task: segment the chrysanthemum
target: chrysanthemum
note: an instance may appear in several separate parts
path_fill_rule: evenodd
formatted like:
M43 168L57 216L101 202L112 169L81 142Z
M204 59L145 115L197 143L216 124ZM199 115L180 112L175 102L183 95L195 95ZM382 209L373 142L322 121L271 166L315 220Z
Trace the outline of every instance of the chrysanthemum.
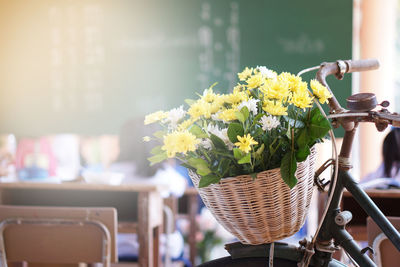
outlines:
M200 100L197 101L191 105L187 113L192 117L190 118L196 119L201 118L199 117L203 116L206 118L210 118L211 114L210 109L210 104L204 101Z
M246 153L248 153L251 149L251 145L257 145L258 143L258 142L254 140L252 136L249 134L242 136L237 136L237 138L239 142L236 142L235 145L242 151Z
M196 120L189 118L191 119L188 119L179 124L177 128L178 128L178 131L183 131L189 128L189 126L191 126Z
M174 157L177 153L181 153L185 154L189 151L195 151L196 149L196 145L200 143L200 140L196 139L196 136L191 133L187 131L180 132L176 131L164 136L164 137L162 149L166 151L167 152L167 156L170 158Z
M277 77L277 73L274 71L269 69L265 66L257 66L257 68L256 68L261 74L264 78L269 79L273 79Z
M249 69L247 66L241 73L238 73L238 76L241 81L245 81L247 79L251 76L253 72L253 68Z
M312 107L312 103L313 99L314 98L310 97L310 93L307 91L300 91L293 94L291 98L290 103L294 104L297 107L304 110L305 108Z
M201 100L202 100L209 103L213 102L217 96L218 95L214 93L212 89L213 88L208 88L210 89L205 89L202 96L201 95Z
M318 81L313 79L313 80L310 81L310 86L312 89L314 95L318 98L320 103L323 104L329 101L327 100L332 97L332 95L327 88L320 83Z
M289 89L289 85L286 81L278 80L268 80L261 89L264 93L267 98L272 99L276 99L280 101L284 100L288 97L290 92Z
M263 110L271 115L278 116L283 115L287 115L287 107L283 106L281 102L277 101L273 101L265 100L263 104Z
M155 112L145 116L144 124L146 125L160 121L168 116L168 112L160 111L156 111L158 112Z
M271 130L279 126L280 124L280 122L276 117L268 115L264 115L260 120L259 123L261 123L262 127L262 128L264 131L269 130Z
M171 129L175 129L176 128L179 121L185 116L186 112L183 108L183 106L178 107L180 108L175 108L169 111L168 113L168 117L166 118L166 122L168 122Z
M236 108L232 108L230 109L226 109L222 111L217 114L217 118L220 119L226 123L237 119L235 113L237 110Z
M248 89L252 89L257 88L263 85L265 79L261 73L259 73L254 75L253 75L249 78L246 80L247 86Z
M283 72L278 76L278 80L284 82L288 84L289 88L289 90L293 92L297 92L303 88L304 84L304 82L303 82L301 77L299 76L297 76L287 72ZM306 87L307 85L307 83L305 83ZM304 88L307 89L307 88L308 87Z
M225 102L233 105L237 105L241 103L242 101L246 101L248 99L248 95L244 92L234 90L231 94L225 95L224 96L224 100Z
M239 110L246 106L247 107L249 111L253 113L253 115L257 115L258 111L257 107L257 103L261 100L252 98L239 104L238 109Z

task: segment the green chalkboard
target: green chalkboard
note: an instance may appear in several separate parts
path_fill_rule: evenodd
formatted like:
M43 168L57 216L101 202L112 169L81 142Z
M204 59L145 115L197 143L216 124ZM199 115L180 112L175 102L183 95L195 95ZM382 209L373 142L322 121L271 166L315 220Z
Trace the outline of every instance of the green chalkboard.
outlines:
M124 0L16 0L10 1L0 0L0 132L11 132L21 136L69 132L84 134L118 133L121 126L128 119L162 109L166 110L179 105L218 80L217 89L225 93L237 82L235 74L246 66L264 65L277 71L289 71L295 73L304 68L317 65L323 61L351 58L352 44L352 0L325 1L319 0L293 1L287 0L253 1L235 0L148 0L144 1ZM351 80L348 78L341 82L332 82L332 87L338 90L341 103L351 90Z

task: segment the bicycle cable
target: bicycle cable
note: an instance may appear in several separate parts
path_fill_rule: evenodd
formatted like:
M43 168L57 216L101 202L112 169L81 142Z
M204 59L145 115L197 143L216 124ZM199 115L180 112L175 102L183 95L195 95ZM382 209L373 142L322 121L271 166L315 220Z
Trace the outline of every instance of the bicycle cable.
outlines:
M308 246L308 249L306 246L306 251L302 260L299 264L300 267L307 267L309 264L312 256L314 252L313 248L320 230L329 208L330 204L332 200L336 185L337 181L338 169L339 163L338 159L338 155L336 143L336 139L332 129L330 129L329 132L331 138L332 146L332 158L334 158L335 169L334 174L333 181L331 181L330 195L329 195L321 218L314 236ZM296 76L300 76L303 74L320 68L320 66L313 66L315 67L308 68L301 71ZM314 101L324 117L328 120L330 120L321 106L315 98Z

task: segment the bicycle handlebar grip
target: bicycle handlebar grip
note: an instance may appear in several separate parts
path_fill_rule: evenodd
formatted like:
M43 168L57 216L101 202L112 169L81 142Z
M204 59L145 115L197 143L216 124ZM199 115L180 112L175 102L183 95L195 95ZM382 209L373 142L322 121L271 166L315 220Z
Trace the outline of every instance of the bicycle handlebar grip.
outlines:
M347 73L364 71L378 69L379 67L379 63L377 59L365 59L361 60L345 60L345 62L347 66Z

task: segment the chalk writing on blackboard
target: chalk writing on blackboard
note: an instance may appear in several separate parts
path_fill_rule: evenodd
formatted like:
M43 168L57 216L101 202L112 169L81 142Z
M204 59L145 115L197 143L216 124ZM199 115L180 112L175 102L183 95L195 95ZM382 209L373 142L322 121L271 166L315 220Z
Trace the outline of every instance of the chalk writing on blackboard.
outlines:
M50 33L51 47L50 51L51 71L50 86L52 90L51 101L52 110L56 112L73 111L79 109L89 112L96 112L102 109L103 105L104 78L105 68L104 27L104 20L103 7L99 5L67 6L63 4L56 4L48 9L48 18L51 26ZM80 26L76 23L80 20L84 22ZM85 66L79 71L78 65ZM83 36L82 41L77 36Z
M325 50L325 46L323 40L319 38L312 38L308 35L304 33L302 33L298 36L293 38L289 38L279 37L277 41L282 47L285 53L292 54L320 54L324 52Z
M201 5L200 16L202 23L198 30L198 38L201 49L198 57L200 72L197 76L201 88L207 88L215 80L223 81L227 82L228 88L232 88L235 84L236 78L234 74L238 72L240 63L240 41L239 18L239 6L237 2L233 2L229 4L229 17L224 19L216 10L212 10L209 3L204 3ZM215 31L219 31L218 35Z

